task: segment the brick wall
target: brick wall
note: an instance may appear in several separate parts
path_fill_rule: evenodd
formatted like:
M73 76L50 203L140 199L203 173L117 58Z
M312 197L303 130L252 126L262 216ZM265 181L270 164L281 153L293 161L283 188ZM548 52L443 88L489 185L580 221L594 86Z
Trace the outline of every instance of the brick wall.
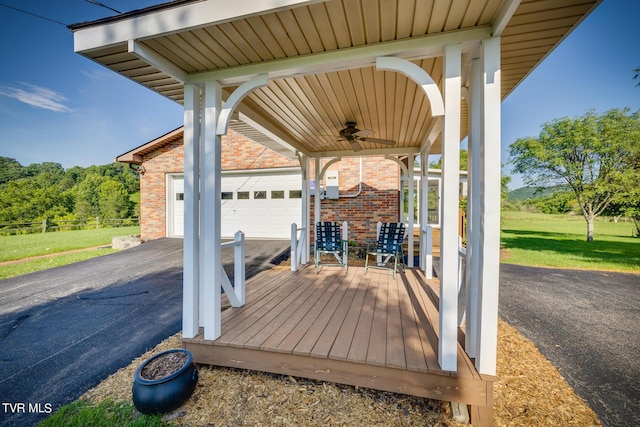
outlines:
M374 239L377 221L392 222L398 221L400 208L399 189L399 169L396 163L380 157L365 157L362 162L362 189L358 197L342 197L336 200L324 199L321 203L321 219L325 221L349 221L349 239L361 243ZM141 238L146 241L166 236L166 197L167 174L183 173L183 139L167 144L144 156L143 163L146 172L140 177L141 197ZM235 170L260 169L283 167L299 167L298 161L289 159L230 130L222 141L222 170ZM339 195L354 195L358 192L360 177L360 158L354 157L345 159L330 166L328 170L337 170L339 174ZM311 220L314 225L314 198L311 198ZM311 162L311 177L315 176ZM323 166L328 161L321 161Z
M400 213L400 203L399 190L400 173L398 165L394 162L380 157L364 157L362 163L362 177L363 183L361 193L356 197L341 197L337 199L325 199L321 201L320 220L325 221L348 221L349 239L363 244L368 240L376 240L376 222L398 222ZM354 195L358 192L360 173L360 158L346 158L330 166L328 170L337 170L339 174L339 192L341 196ZM315 198L311 198L311 223L315 224L314 213Z

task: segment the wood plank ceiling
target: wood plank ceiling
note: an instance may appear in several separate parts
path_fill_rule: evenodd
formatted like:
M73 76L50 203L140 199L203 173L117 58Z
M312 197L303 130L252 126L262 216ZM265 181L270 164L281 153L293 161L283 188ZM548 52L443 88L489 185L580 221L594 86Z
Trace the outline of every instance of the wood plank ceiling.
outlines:
M142 46L180 69L187 75L303 56L479 27L494 26L504 6L505 0L329 0L289 9L150 38L138 41ZM266 87L254 91L244 100L240 110L280 136L289 144L308 153L351 151L349 143L338 140L337 135L347 121L356 121L358 128L376 131L372 137L393 140L398 148L419 147L432 124L430 106L424 92L405 76L394 72L376 70L373 66L337 70L271 80ZM567 34L599 4L600 0L525 0L520 3L502 34L502 95L504 99ZM129 52L126 42L82 53L95 61L179 103L183 102L183 83ZM442 89L442 56L412 60L426 71ZM462 136L466 135L468 113L462 100ZM388 147L365 142L362 148L368 150ZM100 22L78 25L74 32ZM463 65L469 65L469 54L463 56ZM438 140L431 153L441 151ZM229 86L224 88L227 96L235 87Z

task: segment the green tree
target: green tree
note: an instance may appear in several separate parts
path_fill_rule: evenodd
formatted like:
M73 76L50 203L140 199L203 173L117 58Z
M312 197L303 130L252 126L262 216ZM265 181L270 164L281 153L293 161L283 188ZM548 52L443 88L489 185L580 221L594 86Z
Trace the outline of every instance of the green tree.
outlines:
M80 218L94 217L100 215L100 206L99 202L100 198L100 186L109 179L97 173L91 173L86 176L82 182L75 187L76 200L75 211L76 215Z
M120 182L113 179L108 179L101 184L99 188L99 212L101 218L107 219L128 218L130 209L129 195L124 185Z
M538 185L546 183L566 183L573 192L587 224L587 241L594 241L594 221L616 197L637 185L638 170L640 169L640 112L631 113L628 109L613 109L599 116L591 110L579 118L567 118L557 119L543 125L542 130L537 138L530 137L517 139L510 147L510 153L514 166L514 171L523 175L527 184Z
M24 175L23 166L16 160L12 158L4 157L0 157L0 184L4 184L10 181L19 179L25 176Z

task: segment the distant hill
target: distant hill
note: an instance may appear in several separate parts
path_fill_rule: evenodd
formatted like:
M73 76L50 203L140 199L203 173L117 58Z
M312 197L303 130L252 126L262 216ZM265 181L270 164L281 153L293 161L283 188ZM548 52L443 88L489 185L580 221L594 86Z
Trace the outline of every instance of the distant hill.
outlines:
M510 191L507 195L507 199L512 202L519 201L523 201L529 199L535 199L545 197L560 191L566 191L568 187L560 185L559 186L547 187L548 188L540 187L536 187L530 186L522 187L518 189Z

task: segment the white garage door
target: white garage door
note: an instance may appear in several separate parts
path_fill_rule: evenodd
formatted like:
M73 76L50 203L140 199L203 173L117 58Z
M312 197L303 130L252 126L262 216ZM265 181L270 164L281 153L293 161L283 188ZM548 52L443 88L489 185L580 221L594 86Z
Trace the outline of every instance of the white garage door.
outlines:
M222 214L222 237L232 237L239 230L243 231L248 238L277 238L290 239L291 223L300 224L301 212L301 173L289 170L281 172L258 173L254 170L250 173L225 173L222 178L221 210ZM167 212L173 216L168 222L170 224L168 235L183 235L183 204L180 200L183 186L183 176L174 176L174 184L170 186L169 202L174 206Z

